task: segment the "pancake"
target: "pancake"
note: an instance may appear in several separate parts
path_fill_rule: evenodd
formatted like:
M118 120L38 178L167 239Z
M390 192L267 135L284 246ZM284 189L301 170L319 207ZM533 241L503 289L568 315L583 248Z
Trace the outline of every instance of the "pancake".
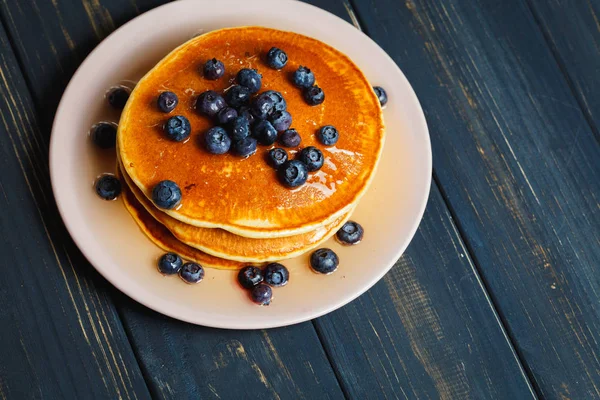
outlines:
M119 153L126 171L139 189L150 199L152 187L162 180L169 179L178 183L183 193L181 207L164 211L175 219L190 225L209 228L220 228L245 237L260 238L284 237L308 232L334 222L352 209L366 190L375 172L384 142L384 126L379 102L370 84L357 66L345 55L320 41L294 33L258 27L220 29L194 38L173 51L161 61L141 80L133 91L120 119L118 133ZM293 118L293 126L302 136L301 148L292 149L291 154L306 146L314 146L322 150L326 160L321 170L310 174L306 185L291 190L280 184L273 169L266 164L264 156L273 146L260 146L256 154L244 160L231 154L219 155L209 154L200 144L204 132L215 123L194 111L194 104L198 95L207 90L222 91L233 84L237 73L242 68L256 68L263 76L262 90L277 90L283 94ZM316 84L324 90L326 98L323 104L313 107L306 104L299 89L292 85L289 75L301 65L308 66L316 75ZM191 121L192 133L189 140L179 143L168 140L161 129L163 124L171 115L184 115ZM216 81L205 80L199 71L206 60L214 57L224 62L226 69L224 77ZM263 62L265 53L273 46L281 48L290 56L287 65L280 71L272 70ZM164 90L174 91L179 98L179 106L170 114L160 113L155 104L157 96ZM340 139L334 146L326 147L317 141L315 133L323 125L334 125L340 131Z

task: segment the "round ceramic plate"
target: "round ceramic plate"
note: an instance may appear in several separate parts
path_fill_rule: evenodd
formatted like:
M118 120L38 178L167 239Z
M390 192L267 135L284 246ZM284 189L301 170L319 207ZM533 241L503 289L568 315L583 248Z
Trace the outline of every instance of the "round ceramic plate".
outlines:
M62 217L76 244L100 273L120 290L139 302L163 314L196 324L222 328L252 329L282 326L309 320L339 308L369 289L388 271L406 248L414 234L424 211L429 191L432 171L430 142L424 115L413 90L403 74L390 57L369 38L347 22L325 11L297 1L257 0L250 2L222 0L205 6L197 1L182 0L157 8L129 22L105 39L87 58L73 77L64 94L55 118L51 139L50 164L53 191ZM269 307L258 307L249 300L248 294L237 285L235 272L207 269L204 281L197 285L188 285L176 277L164 277L156 271L156 260L163 252L141 232L120 201L107 202L98 198L93 189L93 182L100 173L115 171L115 152L98 150L89 140L88 133L91 126L99 121L118 121L119 114L110 110L104 99L107 89L117 84L133 84L175 47L200 33L220 28L255 25L291 31L313 37L338 48L356 62L373 84L384 86L390 99L384 111L387 137L380 166L372 185L352 217L365 227L365 238L358 246L342 247L332 239L324 245L334 249L341 259L337 272L327 276L314 273L308 267L308 254L285 262L291 275L288 286L274 289L274 300Z

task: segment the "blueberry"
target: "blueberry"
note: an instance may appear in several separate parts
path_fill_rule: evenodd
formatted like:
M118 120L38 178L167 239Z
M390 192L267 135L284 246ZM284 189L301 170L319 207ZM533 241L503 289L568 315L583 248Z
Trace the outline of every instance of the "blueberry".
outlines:
M218 112L217 117L218 122L223 125L226 125L238 116L238 112L233 108L229 107L225 107Z
M156 206L163 209L172 209L176 207L180 204L182 195L181 190L175 182L168 180L163 180L156 185L153 189L152 194L152 198Z
M222 77L225 71L225 67L223 63L215 58L209 60L204 64L203 71L205 78L211 80L216 80Z
M178 96L174 93L169 91L165 91L160 94L157 101L157 105L160 111L167 113L173 111L178 104Z
M261 145L272 145L277 139L277 131L269 121L265 120L259 120L253 128L253 135Z
M257 119L261 119L263 120L267 118L274 110L275 104L274 100L269 96L262 93L255 98L252 104L252 113Z
M238 83L243 86L249 89L251 93L257 93L260 89L262 85L262 75L260 75L256 69L252 69L244 68L239 71L236 78Z
M116 141L117 129L117 125L113 123L101 122L93 126L91 134L92 141L100 148L105 149L115 147Z
M308 68L303 66L299 66L299 67L294 73L292 79L294 85L300 88L308 88L314 85L315 81L315 77L313 72Z
M210 117L214 117L220 110L226 107L226 103L222 96L214 91L210 90L206 91L199 95L196 102L196 109L202 114L206 115Z
M189 262L184 264L179 271L179 275L181 279L185 282L190 284L194 284L200 282L204 277L205 272L202 266L196 263Z
M204 138L205 142L205 146L208 152L214 154L223 154L230 150L231 144L231 140L225 129L218 126L216 126L209 129L205 134Z
M287 104L283 96L280 92L272 90L268 90L260 94L260 96L266 96L272 99L275 105L274 106L274 111L285 111L287 108Z
M323 144L329 146L336 144L339 138L339 134L337 130L334 126L330 125L325 126L321 127L317 134L318 140Z
M288 60L287 54L282 50L276 47L272 47L267 54L267 63L271 68L279 70L283 68L286 64Z
M117 109L122 110L125 106L130 95L130 89L121 86L110 89L107 95L107 99L109 104L113 107Z
M285 286L288 282L289 278L289 272L286 267L281 264L277 263L271 263L266 266L263 273L264 277L266 283L272 286L277 287Z
M250 89L244 86L238 85L233 85L225 94L225 99L228 105L232 107L237 108L248 104L250 100L251 94Z
M296 147L300 144L301 140L301 138L297 131L294 129L288 129L281 134L279 140L281 144L285 147Z
M184 116L173 116L167 120L164 126L164 130L168 138L175 141L180 142L186 139L190 136L191 126L189 120Z
M290 113L286 111L274 111L269 118L269 120L277 131L278 132L282 132L286 130L291 126L292 122L292 117Z
M236 142L246 138L250 135L250 126L249 122L244 116L239 116L231 121L230 126L230 134L232 141Z
M183 262L180 256L174 253L170 252L165 254L159 258L158 263L158 269L162 274L167 275L171 275L175 274L179 272L183 264Z
M324 103L325 95L321 88L315 85L308 88L304 89L303 95L305 100L309 105L314 106Z
M362 226L356 222L352 221L348 221L340 228L336 234L337 239L343 244L349 245L353 245L358 243L363 239L364 230Z
M251 111L250 107L246 106L241 106L238 111L238 115L241 116L245 117L247 119L251 125L254 123L255 119L254 115L251 112Z
M235 154L242 157L247 157L255 153L257 149L257 140L252 137L247 137L243 139L235 142L232 144L232 149Z
M388 100L387 94L385 90L381 87L377 86L373 87L373 88L379 100L381 106L385 106L387 104Z
M331 249L325 248L321 248L312 253L310 259L310 264L313 270L320 273L325 274L329 274L335 271L339 264L339 260L337 255Z
M288 159L288 155L285 149L279 148L272 148L267 154L267 163L272 167L276 169L285 163Z
M308 170L306 165L300 161L296 160L290 160L283 163L279 169L277 170L280 181L285 185L292 188L297 187L305 183L308 177Z
M121 192L122 187L119 179L114 176L109 174L105 174L100 177L96 182L95 187L96 193L102 198L106 200L113 200L117 198Z
M247 289L251 289L263 281L263 277L261 269L257 267L253 266L246 266L239 271L238 276L238 281L242 287Z
M321 151L317 148L313 146L309 146L301 150L299 156L299 160L306 164L308 171L312 172L320 169L324 162L324 157Z
M252 289L251 296L253 302L259 305L266 306L270 304L272 300L272 291L271 287L263 283L261 283Z

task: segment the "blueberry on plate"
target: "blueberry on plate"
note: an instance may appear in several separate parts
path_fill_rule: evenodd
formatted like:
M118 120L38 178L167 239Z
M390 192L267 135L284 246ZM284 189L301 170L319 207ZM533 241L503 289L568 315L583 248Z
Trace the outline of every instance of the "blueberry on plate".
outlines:
M299 66L299 67L294 73L292 77L293 84L297 87L302 88L308 88L314 85L315 81L315 77L313 72L308 68L303 66Z
M95 188L96 192L102 199L107 200L114 200L118 197L121 192L122 188L120 180L113 175L108 174L104 174L96 181Z
M247 157L255 153L257 149L257 140L254 138L249 136L233 143L232 148L233 153L241 157Z
M303 162L296 160L289 160L285 162L278 168L277 173L281 183L288 187L292 188L300 186L305 183L308 177L308 171L307 167Z
M230 107L225 107L218 112L217 117L219 124L224 125L228 124L229 123L238 116L238 112L234 108Z
M270 115L269 120L277 131L278 132L282 132L290 128L292 121L292 117L290 113L286 111L282 111L276 110Z
M189 120L184 116L173 116L167 120L164 126L164 130L168 138L174 141L180 142L186 139L190 136L191 130L191 126Z
M249 103L251 95L250 89L244 86L238 85L233 85L225 94L225 100L229 106L236 108L246 105Z
M238 116L230 122L230 135L233 142L236 142L246 138L250 135L250 126L249 122L246 118L242 116Z
M210 117L214 117L220 110L226 107L226 103L223 97L215 91L210 90L204 92L198 96L196 103L196 110L202 114Z
M159 96L157 100L157 105L160 111L167 113L173 111L178 104L178 98L176 94L172 92L168 91L163 91Z
M178 273L181 268L183 264L182 258L178 255L174 253L170 252L160 257L158 261L158 268L159 272L165 275L172 275Z
M323 144L329 146L336 144L339 138L339 133L335 127L331 125L327 125L320 128L317 134L317 139Z
M313 146L309 146L301 150L299 156L299 160L303 162L307 167L308 171L312 172L320 169L324 162L324 157L321 151L317 148Z
M209 153L216 154L224 154L228 152L231 146L232 141L225 129L219 126L211 127L205 134L204 139L206 149Z
M276 47L272 47L267 54L267 63L271 68L279 70L283 68L287 64L288 58L287 54L282 50Z
M244 117L248 120L251 125L255 122L255 118L251 111L251 108L248 106L243 106L238 109L238 115Z
M263 272L265 283L275 287L279 287L284 286L288 283L289 277L289 272L287 268L281 264L277 263L269 263L265 268Z
M308 88L304 89L303 95L305 100L309 105L314 106L319 105L323 103L325 98L325 94L321 88L315 85Z
M352 221L348 221L337 231L336 236L339 242L345 245L351 245L358 244L362 239L364 234L364 230L362 226L356 222Z
M272 290L270 286L266 284L262 283L252 289L251 294L252 301L257 304L262 306L266 306L270 304L272 300Z
M324 274L330 274L334 272L337 268L339 264L339 260L337 254L330 249L326 248L322 248L315 251L311 254L310 261L311 268L315 271Z
M216 80L220 78L224 75L225 71L225 67L223 63L215 58L209 60L204 64L203 69L203 73L205 78L211 80Z
M261 145L272 145L277 139L277 131L269 121L265 120L259 120L253 128L253 135Z
M377 86L373 87L373 88L379 100L381 106L385 106L387 104L388 100L387 94L385 90L381 87Z
M188 284L192 284L199 283L204 277L205 272L202 266L196 263L189 262L184 264L179 271L179 275L182 280Z
M274 111L275 103L273 99L269 96L262 93L256 97L252 103L252 114L258 119L264 120Z
M280 143L285 147L297 147L301 142L301 138L298 132L294 129L288 129L282 133L279 139Z
M180 204L182 195L181 191L178 185L174 182L170 180L163 180L156 185L153 189L152 194L152 198L155 205L160 208L165 209L172 209L176 207Z
M240 70L237 74L236 79L239 85L243 86L249 89L251 93L257 93L261 89L262 83L262 75L255 69L244 68Z
M263 281L263 276L262 271L260 268L253 266L246 266L241 269L238 274L238 281L242 287L247 289L251 289Z
M285 111L287 108L287 104L283 96L280 92L272 90L268 90L260 94L259 96L266 96L272 99L274 103L274 111Z
M107 94L107 99L109 104L116 109L122 110L125 106L129 97L131 92L129 88L122 86L111 88Z
M92 141L100 148L105 149L115 147L116 141L117 129L117 125L113 123L104 122L100 122L92 127L91 136Z
M288 155L286 150L281 148L272 148L267 154L267 163L272 167L276 169L285 163L288 159Z

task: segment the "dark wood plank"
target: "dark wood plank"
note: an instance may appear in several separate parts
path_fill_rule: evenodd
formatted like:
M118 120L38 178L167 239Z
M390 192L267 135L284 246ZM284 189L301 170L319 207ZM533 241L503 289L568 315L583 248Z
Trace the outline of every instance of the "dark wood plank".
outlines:
M0 172L0 238L0 250L2 254L0 284L0 399L14 399L53 398L60 399L122 398L133 399L150 398L149 393L112 301L108 297L104 282L83 259L79 252L66 249L74 247L61 225L52 198L47 167L47 149L40 142L39 130L31 99L4 30L0 25Z
M397 61L415 88L425 109L432 136L435 175L469 248L538 392L546 398L600 398L599 320L600 212L598 201L600 190L600 148L531 14L525 3L517 0L500 2L483 0L467 2L444 0L440 2L379 0L355 3L359 16L369 34Z

